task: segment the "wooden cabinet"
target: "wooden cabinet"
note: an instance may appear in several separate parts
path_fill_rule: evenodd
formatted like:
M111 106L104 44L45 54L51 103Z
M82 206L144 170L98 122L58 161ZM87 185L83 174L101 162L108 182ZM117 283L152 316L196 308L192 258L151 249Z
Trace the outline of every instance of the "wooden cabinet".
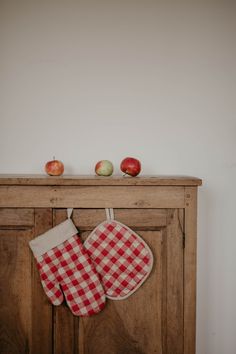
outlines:
M201 185L201 180L193 177L138 177L134 178L110 177L106 178L79 176L51 177L35 176L0 176L0 352L6 354L30 353L35 354L151 354L195 354L196 246L196 220L197 186ZM115 218L137 232L149 244L154 256L154 267L149 277L138 291L125 300L117 301L108 300L105 309L99 314L89 318L81 318L73 316L65 304L55 307L50 304L42 289L35 262L28 245L31 239L66 219L66 207L74 207L73 220L79 229L83 241L96 225L105 219L105 208L112 207L115 212Z

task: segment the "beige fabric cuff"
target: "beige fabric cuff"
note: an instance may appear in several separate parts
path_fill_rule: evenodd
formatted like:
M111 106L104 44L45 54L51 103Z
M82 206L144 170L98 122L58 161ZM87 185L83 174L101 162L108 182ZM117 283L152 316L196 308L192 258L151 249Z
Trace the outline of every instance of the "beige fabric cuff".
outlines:
M67 219L67 220L54 227L48 231L29 242L30 247L33 252L35 257L38 257L42 255L51 249L59 245L71 237L77 234L78 233L77 229L71 219Z

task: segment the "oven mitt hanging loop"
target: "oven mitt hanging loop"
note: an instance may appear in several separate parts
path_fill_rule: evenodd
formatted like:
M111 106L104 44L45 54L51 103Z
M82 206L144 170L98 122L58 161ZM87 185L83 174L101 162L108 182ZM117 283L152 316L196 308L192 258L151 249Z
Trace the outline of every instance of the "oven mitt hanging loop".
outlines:
M79 316L90 316L101 311L105 305L105 296L104 291L95 268L77 233L77 229L71 219L72 209L67 210L68 219L31 241L29 244L36 260L43 288L46 294L53 305L60 305L65 298L68 305L73 314Z
M97 226L91 233L85 241L84 246L92 260L99 275L105 291L106 297L113 300L121 300L127 298L132 294L140 287L150 274L153 264L153 256L149 247L141 237L127 226L114 219L114 209L106 209L106 215L107 219Z

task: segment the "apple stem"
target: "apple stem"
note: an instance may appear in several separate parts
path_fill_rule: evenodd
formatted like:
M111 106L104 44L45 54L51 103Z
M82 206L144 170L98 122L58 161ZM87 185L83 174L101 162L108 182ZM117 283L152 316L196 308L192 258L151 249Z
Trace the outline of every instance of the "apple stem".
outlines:
M53 156L53 160L55 160L55 156Z

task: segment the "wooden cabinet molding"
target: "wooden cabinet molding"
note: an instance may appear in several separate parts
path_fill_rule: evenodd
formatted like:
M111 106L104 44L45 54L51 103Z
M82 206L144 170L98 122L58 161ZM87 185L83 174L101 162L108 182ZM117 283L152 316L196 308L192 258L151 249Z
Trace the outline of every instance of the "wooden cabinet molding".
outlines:
M202 180L198 178L194 177L184 176L154 176L138 176L134 178L128 177L117 176L105 177L85 175L77 175L69 176L65 175L57 177L50 177L46 175L28 175L6 174L0 174L0 185L30 185L61 186L59 185L67 186L65 185L74 186L99 186L103 185L108 186L125 186L129 185L136 186L134 185L159 186L199 186L202 184Z
M14 353L53 354L121 354L195 354L196 284L197 189L201 184L201 180L193 177L170 176L112 177L76 176L50 177L35 175L0 175L0 291L1 295L0 314L0 354ZM149 277L139 290L127 299L120 301L108 301L104 310L99 314L90 318L79 318L72 315L65 304L55 307L50 304L42 289L36 265L28 245L29 240L65 220L67 207L74 207L73 220L79 231L83 241L95 226L105 219L105 207L113 207L116 219L126 224L142 236L152 249L154 256L154 267Z

